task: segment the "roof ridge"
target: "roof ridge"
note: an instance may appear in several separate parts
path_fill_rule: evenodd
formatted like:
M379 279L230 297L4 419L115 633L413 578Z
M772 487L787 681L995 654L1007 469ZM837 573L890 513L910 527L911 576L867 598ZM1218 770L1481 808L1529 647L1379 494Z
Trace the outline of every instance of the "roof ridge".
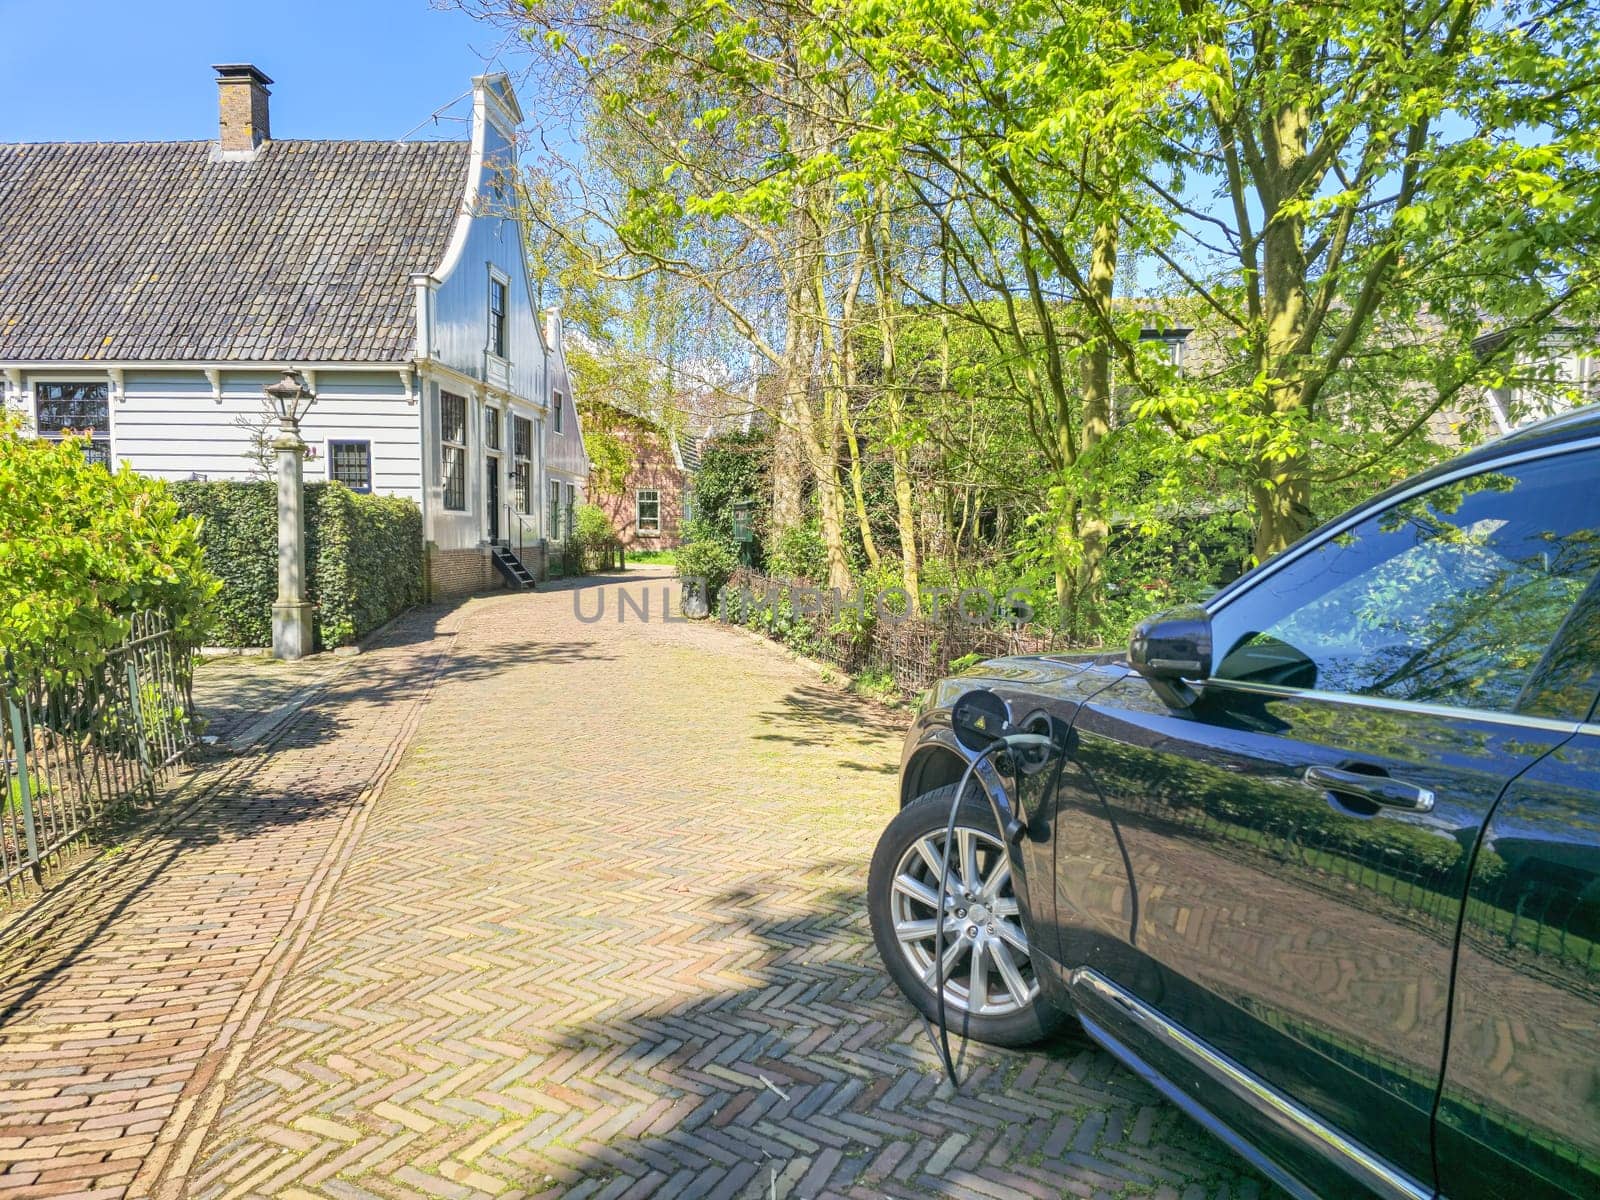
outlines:
M0 141L1 148L67 147L113 147L120 148L217 146L217 139L181 139L103 140ZM461 146L469 144L468 139L435 138L397 139L369 138L273 138L263 141L262 147L269 145L307 144L320 145L428 146L433 145Z

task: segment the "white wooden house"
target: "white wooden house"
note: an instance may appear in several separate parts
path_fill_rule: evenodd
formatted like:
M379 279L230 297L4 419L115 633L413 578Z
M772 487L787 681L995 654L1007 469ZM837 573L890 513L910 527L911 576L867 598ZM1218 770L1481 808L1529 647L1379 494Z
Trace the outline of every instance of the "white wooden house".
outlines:
M214 142L0 144L0 396L44 437L88 430L95 454L170 479L259 477L258 436L267 418L262 388L288 367L300 370L318 396L302 423L308 480L336 478L354 488L411 497L423 510L433 594L458 594L498 583L495 544L514 543L540 574L544 540L564 535L588 472L556 311L536 312L515 201L517 102L504 74L475 78L467 141L275 140L270 132L268 77L251 65L219 65L219 138Z

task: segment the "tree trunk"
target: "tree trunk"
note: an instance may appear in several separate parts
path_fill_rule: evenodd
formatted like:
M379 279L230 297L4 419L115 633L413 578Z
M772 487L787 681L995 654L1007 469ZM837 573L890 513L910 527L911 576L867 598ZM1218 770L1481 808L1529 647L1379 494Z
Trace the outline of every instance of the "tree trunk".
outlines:
M845 503L843 490L836 476L827 479L819 472L817 480L821 524L828 562L828 587L838 589L843 595L851 589L853 581L847 557L844 550Z
M849 396L847 390L839 399L841 419L849 461L849 473L852 505L863 548L871 567L875 570L881 566L881 559L871 527L870 519L865 500L860 442L848 410Z
M903 395L897 379L895 273L893 258L893 231L890 220L887 189L880 185L876 196L872 221L867 227L867 246L874 264L874 284L877 302L877 323L881 347L880 376L885 400L897 528L901 553L902 581L910 601L912 615L920 614L920 559L918 541L918 518L911 472L911 452L906 436Z
M769 414L773 419L772 476L772 500L770 510L770 536L774 539L802 523L802 504L807 464L804 443L799 430L799 405L805 402L797 397L797 391L805 385L791 354L777 394L775 407Z
M1304 433L1304 365L1298 351L1309 319L1308 267L1304 245L1305 223L1298 207L1285 206L1267 214L1264 232L1262 368L1268 386L1264 402L1270 434L1281 443L1285 424L1290 426L1287 453L1278 450L1258 456L1251 492L1255 513L1255 556L1258 562L1283 549L1312 527L1310 464ZM1291 181L1306 155L1310 115L1302 105L1284 105L1268 124L1263 141L1270 158L1271 195L1290 199Z
M1110 529L1104 492L1093 475L1098 469L1092 452L1109 435L1112 409L1111 348L1103 334L1096 337L1080 362L1083 411L1080 436L1080 471L1083 456L1088 456L1088 478L1082 483L1083 504L1075 516L1080 548L1074 592L1076 634L1091 638L1101 625L1098 608L1103 577L1103 560ZM1114 220L1105 220L1096 226L1092 241L1088 283L1095 303L1108 315L1111 310L1118 252L1118 233Z

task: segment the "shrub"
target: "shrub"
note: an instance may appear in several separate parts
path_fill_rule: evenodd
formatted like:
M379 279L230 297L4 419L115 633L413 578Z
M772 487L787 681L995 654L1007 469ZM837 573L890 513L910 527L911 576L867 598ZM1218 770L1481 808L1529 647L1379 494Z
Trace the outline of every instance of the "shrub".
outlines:
M423 599L422 521L420 511L412 501L398 497L358 494L339 483L329 483L308 494L308 527L317 529L313 596L319 605L318 628L324 646L350 644Z
M306 485L307 563L308 596L316 604L315 631L318 645L328 647L351 643L423 598L422 516L414 503L402 498L356 494L340 483L314 483ZM263 646L271 642L271 607L277 591L277 526L275 483L189 482L172 485L177 500L187 511L203 519L202 539L207 567L225 582L218 603L214 637L220 645Z
M676 563L679 576L683 578L704 578L707 606L714 606L718 595L731 577L738 564L738 556L734 544L728 539L718 536L692 519L687 530L690 540L676 550Z
M780 532L774 540L770 562L771 573L809 583L827 582L829 575L827 552L821 532L820 520L813 516L802 522Z
M577 505L574 516L574 530L570 543L575 545L584 572L598 570L612 564L619 539L608 515L602 508L588 503Z
M123 468L113 472L86 460L76 439L55 442L23 437L12 424L0 417L0 639L20 672L56 680L91 673L127 634L131 613L147 609L163 613L179 638L192 644L202 640L218 585L203 561L198 523L185 515L164 483Z
M549 549L549 569L555 577L576 576L607 568L615 562L614 555L620 541L607 513L597 506L585 503L574 508L571 534L564 540L551 542Z
M583 502L576 507L574 520L575 536L585 545L602 545L617 540L617 534L607 513L598 506Z

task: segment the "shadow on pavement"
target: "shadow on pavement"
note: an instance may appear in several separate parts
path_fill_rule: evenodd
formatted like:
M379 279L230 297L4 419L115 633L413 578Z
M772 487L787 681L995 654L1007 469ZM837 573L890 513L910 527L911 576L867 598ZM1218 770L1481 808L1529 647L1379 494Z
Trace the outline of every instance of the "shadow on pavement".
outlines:
M697 960L712 983L699 998L660 1005L616 1003L609 1018L557 1031L560 1049L543 1066L568 1100L647 1093L666 1098L608 1140L552 1138L537 1151L540 1161L515 1181L532 1190L556 1188L565 1196L700 1194L757 1197L1084 1195L1258 1197L1277 1195L1245 1165L1070 1026L1047 1045L1023 1052L970 1045L959 1094L943 1086L920 1021L888 979L872 944L859 883L832 884L794 906L796 874L785 874L770 892L744 886L717 897L711 907L724 918L703 940L723 951L716 963ZM759 948L758 964L739 968L754 981L733 990L716 987L714 978ZM605 1063L602 1079L570 1082L569 1055ZM808 881L856 873L860 865L836 860L802 869ZM548 1083L531 1074L525 1082L540 1089Z

